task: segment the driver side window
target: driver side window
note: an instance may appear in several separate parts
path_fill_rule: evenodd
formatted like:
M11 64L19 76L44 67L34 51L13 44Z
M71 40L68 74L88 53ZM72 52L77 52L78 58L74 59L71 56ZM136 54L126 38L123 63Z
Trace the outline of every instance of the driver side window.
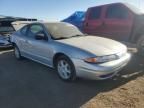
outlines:
M35 39L36 34L40 33L44 34L44 30L42 26L38 24L34 24L30 26L28 33L28 37L31 38Z

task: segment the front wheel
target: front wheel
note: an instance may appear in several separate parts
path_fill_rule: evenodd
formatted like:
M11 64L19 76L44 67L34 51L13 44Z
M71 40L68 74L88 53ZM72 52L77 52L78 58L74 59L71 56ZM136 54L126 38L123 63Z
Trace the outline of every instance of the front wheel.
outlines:
M64 56L60 56L57 60L56 65L56 69L59 76L62 80L67 81L74 81L76 79L76 75L75 68L72 62L68 57Z
M144 56L144 35L140 37L137 42L138 54L142 56Z

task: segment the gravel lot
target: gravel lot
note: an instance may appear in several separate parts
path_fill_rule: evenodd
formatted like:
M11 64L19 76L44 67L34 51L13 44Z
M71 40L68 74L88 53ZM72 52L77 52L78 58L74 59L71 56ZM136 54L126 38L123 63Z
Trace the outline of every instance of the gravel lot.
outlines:
M115 78L103 81L95 81L83 79L78 79L76 82L72 83L66 83L60 80L57 75L55 71L52 69L35 62L25 59L21 61L17 61L14 56L12 51L8 50L10 51L0 51L0 108L79 108L93 98L100 94L104 92L109 92L124 85L129 82L136 79L144 74L143 70L144 68L144 59L136 56L133 56L133 58L127 67L121 71L121 73L116 77Z
M121 86L113 90L103 93L101 93L96 96L80 108L144 108L144 75L140 77L139 77L135 80L133 80L124 85Z

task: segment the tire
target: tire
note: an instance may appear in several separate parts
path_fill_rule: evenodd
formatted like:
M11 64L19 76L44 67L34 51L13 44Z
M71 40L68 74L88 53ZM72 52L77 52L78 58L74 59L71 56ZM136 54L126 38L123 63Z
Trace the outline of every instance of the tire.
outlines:
M62 56L58 57L58 59L56 61L56 66L55 67L59 77L61 78L59 79L62 79L64 81L71 82L75 80L76 80L76 73L75 68L72 62L68 57L64 56Z
M144 56L144 35L140 37L137 42L138 54L138 55L143 56Z
M14 53L15 57L19 60L23 59L22 58L19 48L15 45L14 46Z

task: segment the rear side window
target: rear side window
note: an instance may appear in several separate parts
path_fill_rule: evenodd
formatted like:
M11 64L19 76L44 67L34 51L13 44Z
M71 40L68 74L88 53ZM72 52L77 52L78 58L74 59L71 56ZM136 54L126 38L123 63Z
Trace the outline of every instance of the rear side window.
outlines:
M111 5L113 6L109 6L106 13L106 18L113 19L127 19L128 17L128 10L125 8L119 5Z
M99 19L101 16L102 7L95 7L97 8L92 8L90 12L90 14L88 18L90 20L92 20Z

